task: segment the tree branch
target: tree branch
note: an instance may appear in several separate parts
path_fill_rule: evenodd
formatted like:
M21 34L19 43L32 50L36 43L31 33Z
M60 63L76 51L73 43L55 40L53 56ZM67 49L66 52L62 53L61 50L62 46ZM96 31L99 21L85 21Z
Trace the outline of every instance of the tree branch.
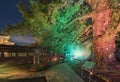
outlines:
M90 27L91 29L92 25L90 25L86 27L86 29L79 34L75 36L74 40L72 41L73 43L76 39L80 38L84 39L82 41L86 40L87 39L90 32L91 32Z
M62 6L61 6L57 9L60 9L66 6L66 5L68 1L69 0L65 0Z
M117 27L114 31L115 31L115 35L116 34L120 31L120 22Z
M88 25L84 31L83 30L81 34L82 34L85 35L83 34L88 35L90 31L90 28L92 28L92 25L89 25L89 27Z

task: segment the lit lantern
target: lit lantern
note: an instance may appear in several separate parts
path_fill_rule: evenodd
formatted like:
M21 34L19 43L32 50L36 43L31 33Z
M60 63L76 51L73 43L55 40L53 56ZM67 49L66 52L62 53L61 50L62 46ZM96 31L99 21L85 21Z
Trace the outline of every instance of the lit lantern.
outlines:
M58 60L58 58L59 57L56 56L52 57L52 61L55 62L59 61Z

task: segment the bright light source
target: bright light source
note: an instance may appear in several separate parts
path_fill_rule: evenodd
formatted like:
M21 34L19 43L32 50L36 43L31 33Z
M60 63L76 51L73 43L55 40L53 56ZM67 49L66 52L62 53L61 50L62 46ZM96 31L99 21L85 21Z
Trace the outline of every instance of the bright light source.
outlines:
M89 58L91 54L91 50L90 50L89 46L79 46L75 45L71 45L69 46L68 47L68 51L66 53L66 57L70 60L72 60L76 59L81 60L88 59ZM73 59L71 59L71 58L72 58Z
M58 60L56 56L54 59L56 62Z
M54 62L58 61L58 57L53 57L52 60Z
M75 58L80 58L82 56L83 52L79 51L75 51L74 54L74 58L77 59Z

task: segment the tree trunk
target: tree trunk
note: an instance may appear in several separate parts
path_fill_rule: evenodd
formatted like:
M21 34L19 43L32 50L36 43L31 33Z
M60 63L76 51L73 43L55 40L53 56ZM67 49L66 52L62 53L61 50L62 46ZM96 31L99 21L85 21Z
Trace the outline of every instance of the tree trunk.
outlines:
M92 26L93 30L93 50L95 58L95 62L98 64L101 64L99 63L103 62L108 64L108 62L114 59L115 43L115 33L112 33L114 29L112 29L109 27L108 27L110 24L112 15L111 15L112 13L110 7L110 0L86 0L87 2L91 7L94 12L95 12L92 17L93 21L93 28Z

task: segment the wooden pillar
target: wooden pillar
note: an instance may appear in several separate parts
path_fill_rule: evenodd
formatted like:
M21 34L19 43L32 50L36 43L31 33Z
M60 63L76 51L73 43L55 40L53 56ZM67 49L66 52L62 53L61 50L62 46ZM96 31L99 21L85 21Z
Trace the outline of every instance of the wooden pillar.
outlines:
M10 52L10 57L12 57L12 52Z
M27 56L29 56L29 52L27 50Z
M0 60L1 58L1 50L0 52Z
M4 53L5 52L1 51L1 60L4 60Z
M39 64L39 56L40 52L39 49L40 48L36 49L36 63Z
M37 63L38 65L40 61L39 60L39 54L37 57Z
M33 59L33 64L36 64L36 56L34 54Z
M18 52L16 52L16 57L18 57Z

